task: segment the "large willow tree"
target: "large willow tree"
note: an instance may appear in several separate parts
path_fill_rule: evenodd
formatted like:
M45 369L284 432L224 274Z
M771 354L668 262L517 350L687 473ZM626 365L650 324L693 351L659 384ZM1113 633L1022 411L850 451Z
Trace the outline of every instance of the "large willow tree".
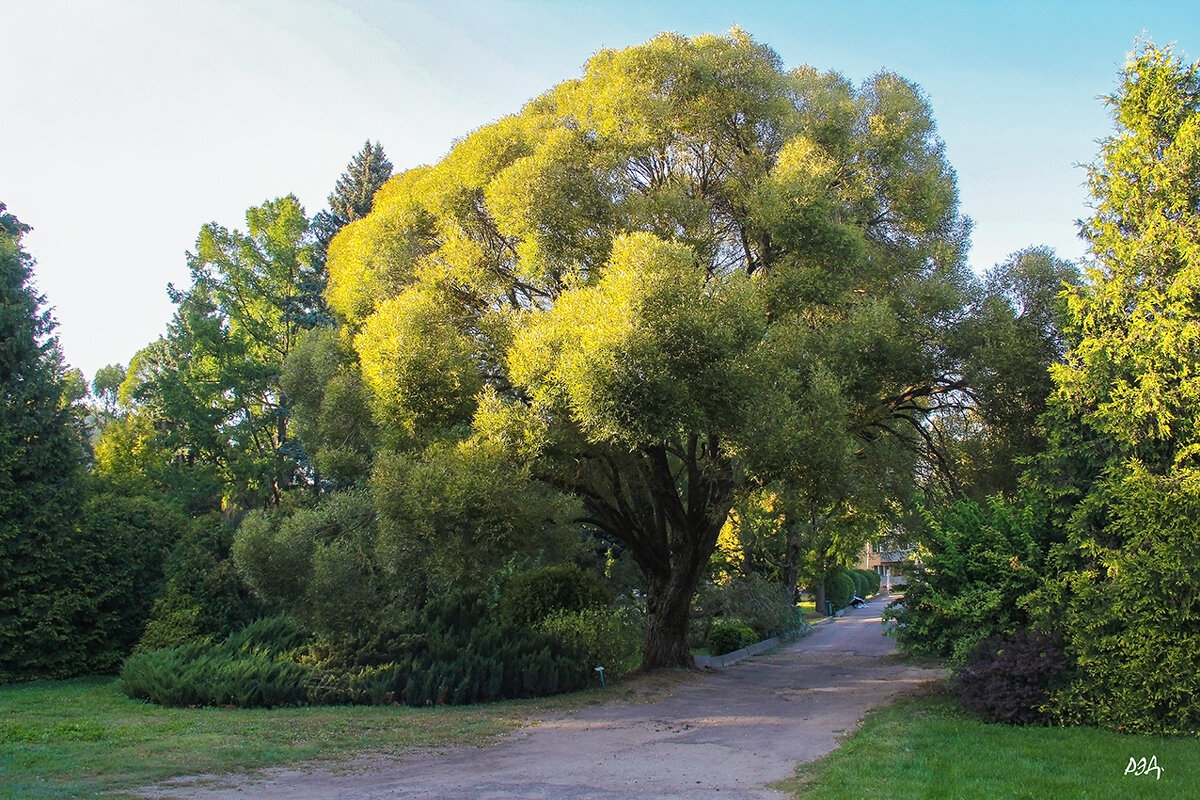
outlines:
M379 190L372 214L347 226L330 246L328 301L353 334L365 381L392 447L409 449L442 437L474 438L505 446L515 467L580 499L585 524L628 549L644 573L647 605L644 667L692 663L686 637L690 599L736 495L751 485L783 480L815 504L844 502L844 486L882 487L896 478L881 449L922 442L924 417L960 387L949 344L963 303L966 221L958 214L956 186L924 98L914 84L885 72L856 87L839 75L783 69L776 53L737 30L724 37L664 34L641 46L596 54L580 78L559 85L520 111L463 138L439 164L403 172Z

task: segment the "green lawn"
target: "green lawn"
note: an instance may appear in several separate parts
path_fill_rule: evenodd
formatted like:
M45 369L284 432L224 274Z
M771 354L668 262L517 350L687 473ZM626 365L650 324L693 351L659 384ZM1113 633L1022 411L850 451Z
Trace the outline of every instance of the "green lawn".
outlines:
M587 704L601 696L595 691L537 701L506 702L472 707L417 709L401 707L340 707L251 710L216 708L174 709L147 704L126 698L114 677L0 686L0 800L96 797L179 775L238 771L304 760L345 757L368 750L387 753L415 745L482 744L520 725L539 710Z
M796 604L801 611L803 617L806 621L813 622L825 618L826 614L816 611L814 600L803 600Z
M878 797L890 800L963 800L1005 798L1092 800L1100 798L1173 798L1200 798L1200 739L1172 739L1124 735L1086 728L1029 728L985 724L963 714L949 698L936 695L906 699L870 713L860 729L845 739L840 748L822 761L800 767L796 777L777 786L799 800L844 800L849 797ZM1131 758L1155 758L1162 774L1125 775Z
M453 708L349 707L258 710L209 708L167 709L131 700L122 695L114 678L0 686L0 799L38 800L103 796L177 775L246 770L304 760L348 757L367 751L389 753L414 745L485 744L544 710L579 707L605 697L647 700L645 693L665 690L651 681L548 699ZM876 711L826 759L800 768L797 777L778 786L801 800L844 800L848 797L882 797L891 800L924 800L986 798L1200 798L1200 740L1127 736L1090 729L1022 728L983 724L964 715L943 695L909 698ZM1124 775L1131 758L1155 758L1162 775Z

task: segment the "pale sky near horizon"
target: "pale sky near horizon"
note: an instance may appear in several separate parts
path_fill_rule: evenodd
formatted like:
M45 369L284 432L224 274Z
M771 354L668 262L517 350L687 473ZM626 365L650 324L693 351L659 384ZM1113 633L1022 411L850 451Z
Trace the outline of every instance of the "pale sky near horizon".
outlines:
M950 162L957 172L962 210L975 221L969 264L980 273L1027 245L1051 245L1064 259L1084 256L1074 222L1088 214L1083 168L1112 127L1100 96L1114 91L1123 61L1142 35L1192 61L1200 59L1200 2L1130 1L883 2L552 2L545 0L397 2L374 0L0 0L0 70L6 86L0 134L0 203L34 229L24 243L36 260L36 284L54 310L66 359L90 378L105 363L127 363L135 352L164 333L172 312L165 286L189 284L185 256L206 221L244 229L244 209L287 193L297 194L310 216L320 210L347 162L367 139L380 141L398 171L440 159L459 136L519 109L525 101L578 74L593 52L641 43L662 30L720 34L736 24L777 51L788 68L805 64L842 73L856 83L885 68L921 85L930 101Z

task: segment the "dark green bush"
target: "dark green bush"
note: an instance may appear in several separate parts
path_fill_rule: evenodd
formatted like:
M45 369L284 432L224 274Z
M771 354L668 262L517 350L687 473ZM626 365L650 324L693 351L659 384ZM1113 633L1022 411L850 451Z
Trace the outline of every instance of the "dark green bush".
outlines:
M719 619L714 622L710 629L707 640L707 649L711 655L717 656L738 650L761 641L760 637L751 627L740 621L734 620Z
M838 570L827 577L825 583L825 596L827 602L832 603L834 610L839 610L849 605L855 593L855 583L850 573L845 570Z
M411 671L411 659L398 662L388 662L376 665L365 665L332 667L328 664L314 667L310 672L305 683L305 697L309 705L373 705L398 703L397 686L402 687Z
M854 586L854 595L860 597L865 598L870 594L869 590L870 584L869 580L863 575L861 570L855 569L849 569L845 572L850 576Z
M305 684L309 674L308 668L288 659L256 652L236 653L223 648L199 644L177 648L167 648L134 655L127 659L121 671L123 690L131 697L170 706L229 705L241 707L266 707L303 704L306 700Z
M1010 633L1029 624L1029 616L1017 602L1040 584L1043 556L1038 543L1043 523L1029 502L1016 503L993 497L985 507L973 501L959 501L937 516L927 515L922 537L922 562L911 571L903 600L889 605L884 615L895 622L894 632L901 647L914 655L948 657L960 663L979 641L995 634Z
M1046 708L1052 692L1068 668L1061 635L1052 635L1021 629L1012 634L992 636L980 642L967 656L965 665L956 673L953 683L962 705L986 721L1019 724L1045 724L1051 720L1051 712Z
M231 553L239 571L256 595L267 603L302 620L309 630L327 640L349 643L362 638L388 624L397 582L384 577L392 573L375 563L379 542L375 511L369 493L349 490L326 493L316 506L253 511L244 518L234 537Z
M47 528L0 553L0 573L11 563L20 564L0 578L0 597L0 682L19 679L56 678L116 671L142 635L156 597L162 592L165 557L186 524L182 515L163 499L115 491L101 480L87 480L82 506L73 520L74 529L52 542L43 539L50 532ZM0 511L0 550L4 550L5 530L26 512ZM40 550L36 556L15 557L25 544ZM39 571L57 563L54 573Z
M572 564L564 564L539 568L516 575L504 584L499 606L499 618L506 624L516 626L534 626L555 611L580 611L591 608L606 608L611 600L599 577Z
M290 652L304 644L311 638L293 618L283 615L261 618L229 636L223 648L232 653L248 653L255 652L273 656Z
M477 703L503 699L541 696L584 688L595 665L569 641L562 641L547 631L501 623L479 591L461 590L431 600L423 610L413 635L402 640L400 659L369 668L332 662L322 666L310 681L310 703L369 703L392 702L416 706Z
M598 608L554 612L537 627L512 626L500 621L479 592L457 591L435 599L420 612L410 633L382 638L373 652L347 648L343 642L316 641L288 616L261 619L215 644L201 642L140 653L127 660L121 675L128 695L167 705L226 705L247 706L402 703L417 706L470 703L547 695L586 687L597 664L618 673L634 669L640 656L637 619Z
M1200 594L1196 590L1196 566L1200 561L1200 537L1196 534L1200 513L1200 470L1179 468L1169 477L1156 476L1136 465L1118 478L1107 479L1103 526L1072 525L1068 545L1055 553L1057 568L1028 603L1039 621L1062 629L1075 670L1069 683L1051 694L1058 723L1092 725L1125 733L1195 736L1200 730L1200 671L1195 668L1200 645Z
M230 552L235 530L221 515L213 513L190 521L167 558L164 569L166 591L156 599L144 633L135 650L140 652L210 640L222 640L263 615L264 605L255 598L238 573Z
M77 568L81 576L86 602L76 618L81 624L80 640L88 654L86 662L79 665L80 670L114 672L142 636L156 598L163 591L165 558L185 527L186 521L176 509L160 498L113 491L101 480L92 480L76 538Z
M414 706L484 702L500 699L542 696L584 688L595 665L587 663L545 633L525 628L513 628L499 624L492 620L484 620L468 633L465 639L432 631L427 640L427 649L414 659L406 675L401 675L394 688L396 700Z
M422 629L426 631L432 630L455 635L469 635L490 613L487 603L479 591L467 590L460 590L450 592L430 600L423 610Z

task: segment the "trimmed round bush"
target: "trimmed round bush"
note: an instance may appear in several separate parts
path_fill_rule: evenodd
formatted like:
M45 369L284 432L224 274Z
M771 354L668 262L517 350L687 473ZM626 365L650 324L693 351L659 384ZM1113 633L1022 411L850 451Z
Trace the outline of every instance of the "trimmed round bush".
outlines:
M739 620L716 620L710 629L707 641L707 649L711 655L717 656L738 650L758 642L760 638L752 628Z
M860 597L866 598L878 593L881 583L880 576L874 570L868 569L856 569L851 572L862 579L861 591L857 592Z
M850 569L846 571L850 577L854 585L854 595L865 598L869 593L869 581L865 578L860 570L856 569Z
M830 575L825 582L825 594L827 602L832 603L835 610L847 607L850 603L855 593L855 584L849 572L845 570L838 570Z

